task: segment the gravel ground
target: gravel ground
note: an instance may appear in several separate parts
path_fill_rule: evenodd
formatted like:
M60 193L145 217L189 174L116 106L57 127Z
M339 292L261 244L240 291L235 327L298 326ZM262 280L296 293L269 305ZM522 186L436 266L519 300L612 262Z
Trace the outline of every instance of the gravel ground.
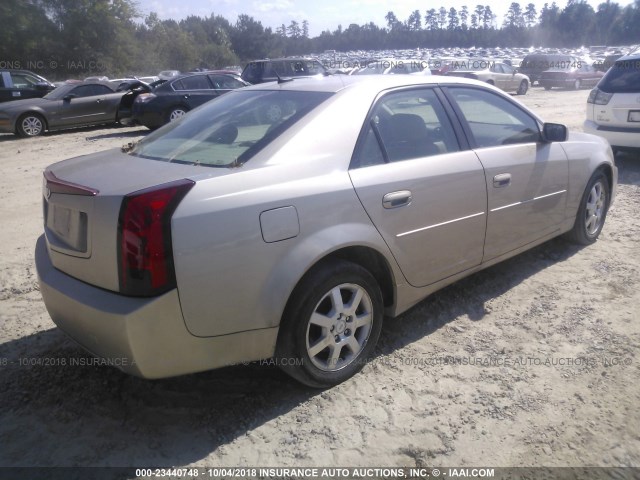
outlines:
M47 314L39 294L33 259L34 244L41 231L41 172L50 162L122 145L147 133L141 128L91 128L27 139L0 134L0 173L4 185L0 192L0 405L0 466L416 466L640 466L640 288L640 154L622 154L616 159L620 172L619 193L598 243L583 249L556 239L436 293L399 318L386 320L375 360L355 378L326 392L300 387L267 361L161 381L143 381L98 364L57 330ZM547 119L581 129L588 91L550 91L534 88L521 100Z

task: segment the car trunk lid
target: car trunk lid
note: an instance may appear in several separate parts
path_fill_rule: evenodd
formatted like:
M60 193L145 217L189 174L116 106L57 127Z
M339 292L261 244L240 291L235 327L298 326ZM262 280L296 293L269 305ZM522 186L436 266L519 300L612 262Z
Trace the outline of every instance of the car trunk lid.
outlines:
M150 160L128 155L116 150L70 159L50 166L45 172L43 180L43 211L45 235L52 263L58 269L76 278L99 287L114 291L119 291L118 252L118 221L123 200L127 194L170 182L204 174L207 176L226 173L221 171L200 172L197 167Z

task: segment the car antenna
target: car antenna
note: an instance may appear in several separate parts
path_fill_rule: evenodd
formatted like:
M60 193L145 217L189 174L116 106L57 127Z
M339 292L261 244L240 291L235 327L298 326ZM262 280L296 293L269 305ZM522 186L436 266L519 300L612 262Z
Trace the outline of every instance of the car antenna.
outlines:
M289 82L293 81L293 78L289 77L282 78L274 68L274 72L277 78L277 83L280 84Z

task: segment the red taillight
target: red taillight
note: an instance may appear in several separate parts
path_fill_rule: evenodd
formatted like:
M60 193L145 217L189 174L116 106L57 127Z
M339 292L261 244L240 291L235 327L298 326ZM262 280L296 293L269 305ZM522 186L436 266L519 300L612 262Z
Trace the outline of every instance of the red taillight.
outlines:
M175 287L175 274L173 260L171 238L171 217L180 202L195 183L190 180L184 179L131 193L125 196L120 210L118 230L119 242L119 267L120 292L127 295L142 296L158 295Z

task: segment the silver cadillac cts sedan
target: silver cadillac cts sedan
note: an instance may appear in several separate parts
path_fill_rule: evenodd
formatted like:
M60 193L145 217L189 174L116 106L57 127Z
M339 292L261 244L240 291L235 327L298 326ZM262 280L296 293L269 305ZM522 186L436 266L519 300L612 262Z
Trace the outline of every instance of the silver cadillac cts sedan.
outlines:
M148 378L167 377L275 357L285 371L308 386L329 387L352 377L372 357L384 316L397 316L437 289L562 234L585 246L597 240L616 192L617 172L609 145L597 136L568 132L564 125L545 123L517 101L492 86L477 81L452 77L381 76L376 78L339 76L274 82L237 90L210 102L125 148L66 160L46 168L43 187L44 234L37 242L35 256L43 299L54 322L85 349L132 374Z

